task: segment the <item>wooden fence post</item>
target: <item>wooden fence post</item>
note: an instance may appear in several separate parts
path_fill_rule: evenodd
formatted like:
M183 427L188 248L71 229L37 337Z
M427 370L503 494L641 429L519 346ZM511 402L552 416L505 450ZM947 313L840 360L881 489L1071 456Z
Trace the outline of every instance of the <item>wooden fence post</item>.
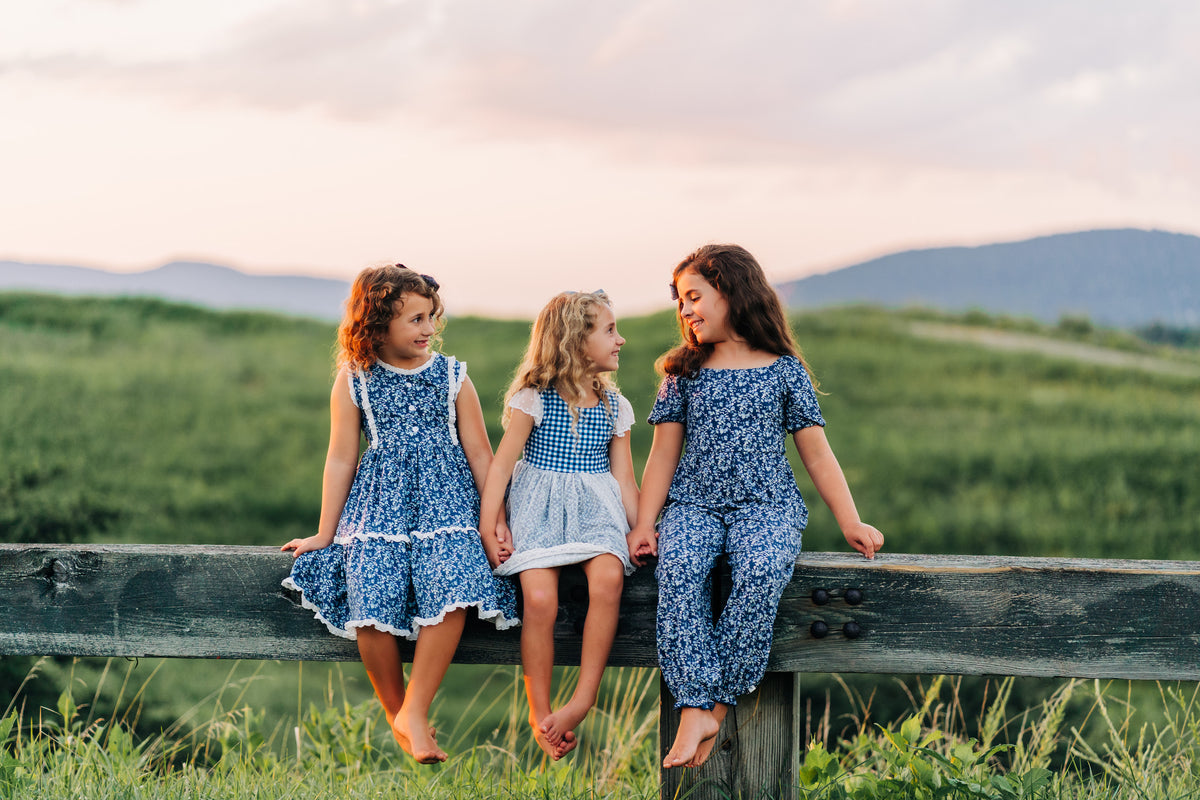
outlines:
M717 736L717 742L708 761L699 768L676 768L662 771L661 799L687 798L691 800L753 800L760 798L791 800L796 796L795 777L799 758L802 729L799 704L799 674L768 671L755 692L740 698L737 705L730 710ZM665 683L660 682L662 705L660 713L660 752L665 755L673 741L681 715L673 707L670 693Z

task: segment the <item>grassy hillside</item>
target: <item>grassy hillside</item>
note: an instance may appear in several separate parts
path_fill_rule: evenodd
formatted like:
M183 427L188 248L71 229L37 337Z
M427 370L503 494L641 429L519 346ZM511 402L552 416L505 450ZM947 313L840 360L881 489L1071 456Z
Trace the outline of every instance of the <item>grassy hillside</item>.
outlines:
M828 435L850 479L861 513L885 532L889 551L1200 559L1200 360L1194 352L1154 350L1106 331L1041 329L1023 322L1022 332L1082 337L1186 365L1193 377L1109 367L1062 358L992 350L913 334L914 315L861 310L809 313L794 319L797 335L821 384ZM81 299L0 293L0 540L275 544L312 532L318 516L321 473L327 441L333 325L261 314L221 313L144 299ZM527 340L527 323L461 317L448 322L443 349L465 361L481 397L493 444L499 441L499 401ZM352 702L370 695L359 668L331 671L322 665L267 665L245 695L252 708L296 710L299 697L322 697L322 685L348 683ZM651 364L678 336L670 312L619 321L627 340L618 381L644 421L658 383ZM143 722L172 721L221 681L229 666L180 661L156 677ZM842 537L800 469L797 477L813 509L804 545L810 550L844 549ZM641 471L653 431L642 421L633 430L635 466ZM470 697L484 680L473 672L460 680ZM978 315L952 321L1007 325ZM180 686L196 687L197 697L178 692ZM923 324L949 320L922 315ZM515 686L511 668L501 680Z
M114 541L271 544L311 532L318 515L320 477L327 440L332 325L260 314L219 313L143 299L97 300L0 294L0 537L9 541ZM1200 380L931 340L911 335L908 316L859 310L815 313L795 318L796 333L821 384L829 437L851 481L861 512L888 534L888 548L896 551L1200 559L1200 387ZM447 324L444 350L466 361L482 400L493 443L499 441L499 401L524 347L528 326L522 322L461 318ZM657 380L651 363L677 336L667 313L620 321L627 343L618 380L642 419L649 412ZM845 546L800 469L798 478L814 509L805 547L821 551ZM643 423L634 427L635 462L640 471L653 430Z

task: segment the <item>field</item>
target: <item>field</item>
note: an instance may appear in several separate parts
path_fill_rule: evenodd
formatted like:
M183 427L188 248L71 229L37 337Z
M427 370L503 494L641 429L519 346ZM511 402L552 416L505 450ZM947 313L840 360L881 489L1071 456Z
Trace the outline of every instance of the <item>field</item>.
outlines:
M843 464L863 516L885 532L889 551L1200 560L1200 356L1193 350L1172 349L1070 320L1053 329L1013 320L843 308L796 317L794 328L821 386L830 442ZM311 532L318 516L320 476L327 442L332 325L255 313L218 313L145 299L72 299L0 294L0 539L7 541L112 541L273 545ZM195 662L138 663L119 681L110 663L47 661L15 697L29 719L56 707L65 686L85 687L88 708L109 708L142 737L186 721L178 730L198 730L199 720L225 720L231 691L283 748L310 706L358 709L370 694L356 665L236 665ZM499 402L528 335L528 323L458 317L447 325L443 350L468 362L494 442L499 441ZM890 723L921 706L914 678L806 678L816 720L830 697L829 745L872 722ZM513 692L515 672L463 666L449 676L438 713L445 720L480 717L464 744L512 734L504 726ZM617 379L642 420L648 414L657 383L652 361L677 338L671 313L620 320L627 343ZM1082 343L1136 357L1142 366L1116 366L1030 350L1006 350L928 335L961 327L1019 334L1044 341ZM813 510L804 544L811 551L846 547L801 469L797 479ZM964 733L979 735L987 691L983 682L964 682L958 691ZM1044 681L1018 681L1011 686L1010 710L1038 706L1061 688ZM1163 725L1170 712L1153 687L1134 686L1135 708L1144 705L1142 721ZM1103 739L1103 726L1078 697L1063 706L1068 719ZM5 693L13 696L32 662L6 658L0 671ZM652 431L639 423L633 433L635 465L641 470ZM1068 756L1065 743L1055 751L1053 767ZM492 697L475 699L482 684Z

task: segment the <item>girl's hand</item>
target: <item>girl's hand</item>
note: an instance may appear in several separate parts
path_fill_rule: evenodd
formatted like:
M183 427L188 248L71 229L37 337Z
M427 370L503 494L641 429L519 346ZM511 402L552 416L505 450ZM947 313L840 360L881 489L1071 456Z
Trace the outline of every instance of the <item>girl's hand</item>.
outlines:
M882 533L872 526L861 521L847 526L843 533L848 543L857 551L861 553L868 559L873 559L876 552L882 548L885 539Z
M495 535L501 546L507 545L511 555L513 539L511 532L504 520L498 520L495 530Z
M630 559L636 566L643 566L645 556L657 556L657 542L658 534L652 527L637 526L626 536Z
M480 537L487 559L493 570L508 559L512 554L511 546L506 542L501 541L497 533L493 532L485 533L481 532Z
M309 537L293 539L281 547L281 551L293 551L294 558L304 553L323 549L331 544L333 539L333 535L327 536L317 534Z

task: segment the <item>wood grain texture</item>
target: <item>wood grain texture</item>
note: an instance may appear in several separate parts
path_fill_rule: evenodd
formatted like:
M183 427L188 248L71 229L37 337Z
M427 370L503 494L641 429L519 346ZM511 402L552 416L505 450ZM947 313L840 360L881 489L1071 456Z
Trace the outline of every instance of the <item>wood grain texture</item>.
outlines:
M780 607L769 670L798 672L944 673L1139 679L1200 680L1200 563L1190 562L901 555L880 555L872 562L842 554L809 554L801 558ZM827 623L831 633L823 639L813 638L810 626L818 619ZM833 599L822 607L813 601L813 589L826 588ZM852 641L841 634L844 624L857 622L862 634ZM846 589L859 588L864 598L858 606L846 603Z
M803 554L780 606L769 670L781 672L945 673L1200 680L1200 563L881 554L872 562L851 554ZM266 547L137 545L0 545L0 654L356 660L355 643L333 636L279 583L290 571L291 555ZM656 666L654 623L657 598L652 569L644 568L627 579L620 626L610 661L615 666ZM582 571L573 567L562 571L556 641L558 663L577 665L588 595ZM463 663L519 664L519 629L501 632L472 618L455 659ZM849 640L841 633L847 621L859 624L861 637ZM830 635L819 639L812 636L812 623L825 621ZM827 589L831 599L825 606L814 603L813 590ZM846 589L861 589L862 604L847 603Z
M1200 680L1200 563L880 554L873 562L847 553L802 555L780 605L767 677L727 716L710 762L698 770L672 770L663 775L662 797L791 797L800 750L796 683L801 672L939 673ZM354 642L331 635L280 581L290 572L291 556L269 547L129 545L0 545L0 654L313 660L357 660ZM609 663L624 666L656 666L655 613L657 598L652 568L643 568L626 581L621 620ZM555 631L558 664L578 664L587 601L586 580L578 567L561 571L560 612ZM462 663L519 664L519 629L501 632L470 618L455 660ZM666 753L679 720L664 687L660 733ZM714 579L716 605L728 580L720 573ZM814 621L829 629L826 637L813 636ZM859 628L855 638L845 636L847 622ZM412 644L402 643L405 660L411 660Z

